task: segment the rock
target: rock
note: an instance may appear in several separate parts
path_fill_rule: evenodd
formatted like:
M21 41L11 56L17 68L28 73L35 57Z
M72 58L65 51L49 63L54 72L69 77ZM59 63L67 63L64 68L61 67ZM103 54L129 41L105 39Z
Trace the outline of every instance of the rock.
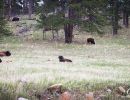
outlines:
M127 91L127 95L128 94L130 93L130 87Z
M88 92L90 93L86 94L86 100L94 100L93 92Z
M18 100L29 100L29 99L21 97L19 97Z
M123 93L125 93L126 92L124 88L120 86L118 89Z
M112 93L112 90L110 89L105 90L110 94Z
M118 94L122 95L126 94L126 90L121 86L117 88L119 89L117 90Z
M67 92L64 92L64 94L63 92L59 98L59 100L72 100L72 96L71 93Z

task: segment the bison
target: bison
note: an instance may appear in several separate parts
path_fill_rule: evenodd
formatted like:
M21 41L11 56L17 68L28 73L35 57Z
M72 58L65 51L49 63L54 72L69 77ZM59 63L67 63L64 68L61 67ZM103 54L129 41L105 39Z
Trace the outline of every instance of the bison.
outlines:
M87 43L90 44L95 44L94 38L87 38Z
M1 58L0 60L0 64L2 62Z
M18 17L14 17L13 16L12 21L19 21L19 18Z
M0 53L0 57L7 56L11 56L11 55L10 51L1 51Z
M59 62L72 62L72 60L64 58L63 56L59 56L58 59L59 57Z

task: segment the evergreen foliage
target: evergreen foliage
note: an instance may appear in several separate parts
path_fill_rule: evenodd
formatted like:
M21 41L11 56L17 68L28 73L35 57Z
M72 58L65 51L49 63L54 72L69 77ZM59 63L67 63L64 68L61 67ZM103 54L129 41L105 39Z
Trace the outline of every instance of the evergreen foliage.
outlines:
M3 13L3 7L4 3L3 5L4 1L2 0L0 0L0 37L4 35L9 35L9 32L6 25L7 23L3 16L4 11Z
M41 27L47 26L56 27L63 26L68 23L70 23L74 25L78 25L82 31L83 30L89 32L95 32L102 33L103 31L103 27L106 23L106 17L104 13L103 12L105 11L103 11L106 5L106 1L104 0L59 0L44 0L44 3L42 12L40 14L40 19L37 21L39 22ZM70 8L73 9L73 18L68 18L64 16L67 14L67 10Z

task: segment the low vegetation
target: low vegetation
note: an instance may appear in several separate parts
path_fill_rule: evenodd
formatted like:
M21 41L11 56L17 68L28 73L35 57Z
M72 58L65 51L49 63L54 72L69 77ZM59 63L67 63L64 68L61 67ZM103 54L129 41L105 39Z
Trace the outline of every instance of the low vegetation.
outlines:
M13 36L3 38L0 45L1 50L10 50L12 54L11 57L2 58L3 62L0 65L1 68L0 73L0 97L3 100L13 100L18 97L21 96L29 98L32 100L36 100L34 94L29 94L30 92L33 93L37 91L41 92L45 90L49 86L53 84L59 83L63 84L64 88L73 91L80 91L80 93L85 93L92 91L97 91L103 89L108 86L113 88L121 85L125 85L130 86L129 81L130 83L130 72L129 74L130 68L130 58L129 33L128 35L129 30L124 30L128 36L121 35L122 31L118 37L112 37L108 35L102 37L98 36L94 36L96 43L95 45L89 45L85 43L87 37L90 37L90 34L86 35L82 33L78 35L75 35L74 43L70 44L64 44L62 32L60 32L60 36L58 41L51 40L51 33L47 32L47 39L43 41L41 35L42 37L42 33L39 29L39 31L28 31L33 34L25 37L18 38ZM72 60L72 62L59 62L58 56L61 55ZM36 32L40 34L35 35ZM22 83L20 82L24 83L22 85L18 85Z

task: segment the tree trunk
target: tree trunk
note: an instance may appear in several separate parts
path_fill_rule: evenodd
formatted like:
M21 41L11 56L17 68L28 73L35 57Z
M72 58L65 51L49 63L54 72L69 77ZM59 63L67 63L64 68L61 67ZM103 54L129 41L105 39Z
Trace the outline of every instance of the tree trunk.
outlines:
M31 17L32 13L33 1L34 0L29 0L29 4L28 9L29 19L32 19L32 15Z
M129 18L127 17L129 17L128 13L124 7L123 14L123 24L127 29L129 25Z
M118 34L118 0L113 0L112 5L113 10L112 21L112 34L114 35Z
M8 5L7 12L8 10L7 20L10 20L11 14L11 0L8 0Z
M126 12L124 8L123 13L123 25L127 24L126 23Z
M28 10L27 4L28 4L27 0L23 0L23 14L27 14Z
M16 0L12 0L12 15L15 16L16 16L16 13L17 15L19 10L21 10L17 8L17 5Z
M129 24L129 16L127 12L126 15L126 23L125 27L128 28Z
M73 33L73 24L71 23L66 24L64 25L65 39L65 43L69 43L67 44L72 43ZM69 8L68 13L68 17L70 20L74 18L74 13L73 9Z
M65 36L65 43L72 43L73 33L73 24L67 24L64 26Z
M32 13L35 12L35 0L32 0Z
M4 18L4 1L2 0L0 2L0 19L3 18Z

